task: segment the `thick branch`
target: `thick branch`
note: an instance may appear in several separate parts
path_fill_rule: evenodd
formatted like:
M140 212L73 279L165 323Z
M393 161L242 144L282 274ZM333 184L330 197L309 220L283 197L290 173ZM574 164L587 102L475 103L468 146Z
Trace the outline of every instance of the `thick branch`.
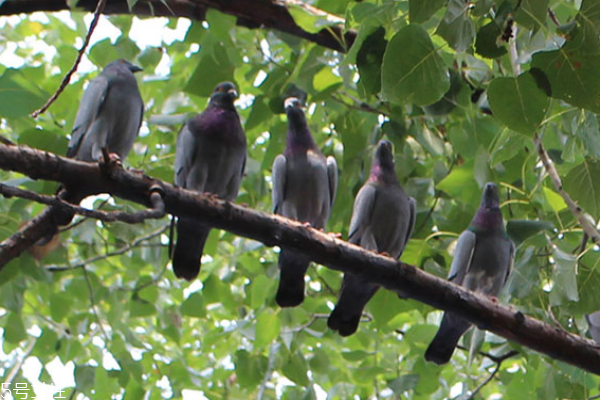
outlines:
M307 32L295 23L287 7L287 1L266 0L140 0L135 3L131 13L141 16L185 17L194 20L201 21L205 20L207 9L213 9L237 17L237 25L252 29L263 28L278 30L302 38L331 49L343 52L348 50L356 38L356 32L352 30L343 32L343 19L312 7L307 10L330 21L341 23L315 33ZM0 5L0 15L9 15L39 11L56 11L70 9L66 0L8 0ZM129 8L126 0L108 0L104 10L104 14L130 14ZM93 12L97 4L97 0L81 0L76 3L78 8L86 11Z
M101 172L98 164L85 163L27 148L0 145L0 168L20 172L37 179L46 179L62 182L68 189L77 188L79 193L95 194L104 192L149 206L149 191L154 184L163 188L166 211L174 215L197 218L217 228L226 230L235 234L260 241L269 246L277 245L307 254L316 262L333 269L357 274L392 291L401 292L417 300L443 310L458 314L482 328L535 350L596 374L600 375L600 347L588 340L527 316L497 302L386 256L379 255L343 241L325 233L279 216L267 214L224 201L179 188L136 172L115 169L109 178ZM3 259L4 248L0 247L0 263Z

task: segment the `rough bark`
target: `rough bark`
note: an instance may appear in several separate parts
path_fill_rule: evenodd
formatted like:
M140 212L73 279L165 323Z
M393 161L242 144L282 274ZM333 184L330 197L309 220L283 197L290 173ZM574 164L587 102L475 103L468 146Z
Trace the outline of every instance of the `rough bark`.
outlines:
M139 0L130 11L126 0L108 0L104 10L104 14L134 14L140 16L150 16L183 17L198 21L204 21L208 9L213 9L237 17L237 25L253 29L273 29L302 38L331 49L343 52L348 50L356 38L356 32L352 30L343 32L343 25L339 24L315 33L307 32L295 23L286 6L286 1L264 0ZM40 11L57 11L70 9L66 0L8 0L0 5L0 15L10 15ZM89 12L93 12L97 4L97 0L78 0L77 9ZM312 9L322 15L328 15L325 11Z
M46 179L62 182L68 190L79 195L106 192L150 207L150 194L154 184L161 187L166 211L177 216L191 216L232 233L260 241L269 246L277 245L307 254L316 262L336 270L359 274L391 291L400 292L422 302L443 310L457 313L480 327L556 359L561 360L593 373L600 375L600 348L591 341L527 316L518 311L422 271L415 267L366 250L294 221L275 215L271 215L214 198L178 188L140 173L117 168L104 170L97 164L79 162L36 150L14 146L0 145L0 168L20 172L35 179ZM4 245L0 243L0 260L6 260Z

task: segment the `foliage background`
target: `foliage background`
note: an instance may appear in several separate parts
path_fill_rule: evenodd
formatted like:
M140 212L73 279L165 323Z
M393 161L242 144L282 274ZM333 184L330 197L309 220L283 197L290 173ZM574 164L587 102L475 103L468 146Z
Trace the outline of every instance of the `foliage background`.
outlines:
M579 334L586 334L585 314L600 308L598 248L588 243L581 252L582 231L540 166L532 140L535 131L540 135L570 194L596 222L600 216L600 141L597 115L600 92L600 4L594 1L522 0L493 1L431 0L389 1L314 0L310 4L346 19L346 27L358 30L357 40L345 55L279 32L236 27L235 18L210 10L206 22L192 22L183 40L142 49L131 39L132 15L105 18L118 29L117 40L100 40L87 51L90 72L80 73L49 111L35 121L27 115L47 99L70 68L88 28L81 13L0 19L0 50L22 58L22 66L0 65L0 134L18 143L63 154L82 90L106 63L122 56L143 66L139 84L146 107L144 128L126 164L171 182L176 134L186 117L203 109L214 86L222 80L234 80L243 96L239 104L249 144L249 161L238 202L265 211L270 211L270 166L285 144L286 123L281 100L298 87L307 92L311 130L325 154L337 156L341 182L328 229L346 236L354 197L367 175L375 142L385 136L395 144L397 173L406 191L419 202L416 230L401 260L443 277L450 266L452 245L475 213L485 181L501 184L502 210L518 248L514 271L500 299L535 317ZM209 240L198 282L176 281L167 260L167 219L133 226L78 219L61 235L62 246L39 262L27 253L0 271L0 325L2 329L2 374L14 383L34 381L21 364L41 366L39 381L52 383L52 367L63 363L75 378L66 390L77 398L181 398L184 391L190 396L217 399L407 398L414 399L466 398L497 367L491 358L458 350L448 365L440 367L424 362L423 352L436 331L441 312L381 290L371 302L357 334L344 339L326 329L326 318L336 300L341 281L340 274L317 265L309 270L308 297L301 307L281 310L274 302L277 279L277 253L259 243L214 230ZM516 348L520 354L503 362L494 378L474 397L489 399L591 399L599 394L600 378L488 334L480 350L497 356ZM18 198L0 201L0 240L9 236L44 207ZM0 170L0 180L43 193L54 193L56 185ZM329 23L298 6L290 9L297 23L312 32ZM139 207L119 199L97 198L92 206L125 211ZM165 27L173 30L179 22L173 17Z

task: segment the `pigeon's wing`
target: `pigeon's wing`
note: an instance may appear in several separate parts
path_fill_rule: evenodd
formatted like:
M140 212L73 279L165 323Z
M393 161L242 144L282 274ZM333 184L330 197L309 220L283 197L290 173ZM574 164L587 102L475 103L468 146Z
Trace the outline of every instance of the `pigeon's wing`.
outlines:
M90 82L81 99L79 107L73 127L71 139L68 146L67 157L75 157L83 140L91 125L96 118L105 99L108 91L108 80L101 75Z
M349 231L349 240L357 239L355 237L361 229L369 225L375 204L377 190L375 186L370 184L365 184L359 191L354 202L353 211Z
M588 323L590 333L595 342L600 343L600 311L597 311L591 314L585 316Z
M505 278L504 283L505 284L509 277L513 266L514 265L515 251L515 247L513 242L511 240L510 245L510 249L509 264L507 269Z
M414 198L410 197L409 198L410 217L409 221L408 228L405 240L402 249L406 246L411 237L414 230L416 219L416 201Z
M188 127L187 122L182 128L177 139L175 165L174 164L175 172L175 177L174 182L176 186L186 188L187 186L186 182L190 171L195 160L196 146L195 139Z
M464 278L470 266L475 248L476 242L476 237L475 233L469 230L465 230L459 237L454 254L454 258L449 272L448 279L459 285L462 284Z
M275 159L272 170L272 181L273 185L272 194L272 200L274 213L280 214L281 210L281 204L284 200L287 163L286 157L280 153Z
M338 174L337 163L334 157L330 156L327 159L327 168L329 188L330 198L330 207L332 207L334 202L337 190L338 178Z

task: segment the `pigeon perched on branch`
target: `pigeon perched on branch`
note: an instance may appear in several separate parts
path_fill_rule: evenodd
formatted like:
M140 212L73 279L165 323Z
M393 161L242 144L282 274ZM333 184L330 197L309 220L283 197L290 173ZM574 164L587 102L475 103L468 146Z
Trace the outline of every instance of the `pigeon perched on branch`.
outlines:
M394 158L391 142L382 139L377 147L369 178L361 188L355 199L349 233L349 242L380 253L385 253L395 258L399 257L403 251L412 233L416 217L416 203L414 199L406 195L398 181L395 171ZM345 273L343 278L342 289L338 302L328 320L329 328L338 331L341 336L348 336L356 332L363 310L367 303L379 289L379 285L367 281L361 276L350 273Z
M98 161L102 156L102 149L106 148L109 153L116 153L120 159L125 159L130 151L141 127L144 106L134 74L142 69L126 60L120 59L108 64L103 70L100 75L90 82L81 99L73 127L72 135L68 147L67 156L81 161Z
M487 183L483 193L481 204L470 225L459 237L449 275L449 280L470 290L490 296L497 296L507 280L513 263L515 250L514 245L507 235L499 206L498 187L492 183ZM443 364L449 361L460 338L470 327L471 323L461 317L449 312L445 312L438 331L425 353L425 359L438 364Z
M205 111L188 120L180 131L177 141L175 165L175 184L180 187L200 192L213 194L222 199L231 201L237 197L245 167L247 148L245 133L241 125L239 116L233 103L237 96L235 86L229 82L224 82L216 86ZM204 246L212 227L189 217L181 217L177 223L177 240L173 257L173 269L177 277L192 280L198 275Z
M316 228L324 228L329 217L336 193L338 173L335 159L330 156L326 158L317 147L306 121L306 117L297 98L291 97L285 100L284 105L288 120L287 143L283 154L277 155L272 169L273 189L272 196L274 212L288 218L307 223ZM279 257L280 279L276 300L281 307L292 307L301 304L304 298L304 276L311 260L304 255L282 247Z

